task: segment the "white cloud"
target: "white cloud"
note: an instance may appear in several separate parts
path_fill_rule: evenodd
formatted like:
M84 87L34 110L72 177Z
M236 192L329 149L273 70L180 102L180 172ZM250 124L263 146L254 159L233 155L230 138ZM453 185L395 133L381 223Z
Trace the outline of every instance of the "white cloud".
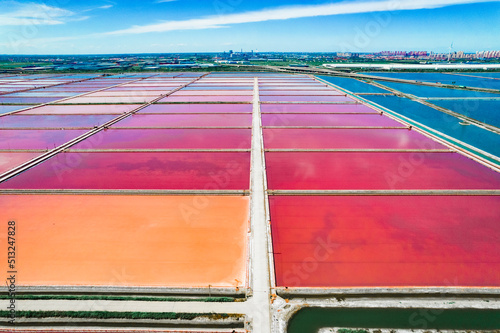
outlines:
M60 8L37 3L21 3L13 1L7 1L0 15L0 26L11 26L36 25L54 25L63 24L69 21L80 20L85 19L85 17L77 17L74 12Z
M163 3L174 2L178 0L156 0L156 3Z
M376 1L348 1L319 5L313 5L286 7L233 14L215 16L179 21L171 21L148 25L136 26L126 29L104 33L107 35L134 34L186 30L212 29L221 28L233 24L251 23L275 20L283 20L312 17L376 12L406 10L431 9L440 8L453 5L492 2L499 2L500 0L378 0ZM157 0L161 2L174 1L172 0Z
M69 19L68 18L68 22L82 21L86 20L90 18L90 16L78 16L80 17L76 17Z
M115 4L107 4L109 5L104 5L83 10L82 12L88 12L98 10L104 10L109 9L115 6L113 5Z

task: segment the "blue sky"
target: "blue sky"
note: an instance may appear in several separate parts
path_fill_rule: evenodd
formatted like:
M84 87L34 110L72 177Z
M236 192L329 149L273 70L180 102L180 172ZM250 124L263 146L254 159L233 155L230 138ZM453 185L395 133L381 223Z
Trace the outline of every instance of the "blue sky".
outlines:
M500 50L500 0L350 0L344 1L304 0L146 0L138 1L100 0L78 1L73 0L23 1L0 1L0 54L98 54L121 53L218 52L226 50L245 50L299 52L335 52L340 51L361 52L391 50L419 50L446 52L453 41L455 50L470 52L485 50Z

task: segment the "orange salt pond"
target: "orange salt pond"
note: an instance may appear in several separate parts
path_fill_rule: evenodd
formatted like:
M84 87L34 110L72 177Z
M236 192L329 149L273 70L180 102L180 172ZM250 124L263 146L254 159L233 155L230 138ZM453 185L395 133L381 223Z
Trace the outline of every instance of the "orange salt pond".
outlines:
M233 287L246 285L247 232L249 216L249 198L242 196L158 196L136 195L0 195L0 221L16 221L16 261L18 273L18 285L33 286L127 286L181 287ZM0 229L1 247L7 248L7 227ZM3 250L0 254L1 270L7 271L7 253Z

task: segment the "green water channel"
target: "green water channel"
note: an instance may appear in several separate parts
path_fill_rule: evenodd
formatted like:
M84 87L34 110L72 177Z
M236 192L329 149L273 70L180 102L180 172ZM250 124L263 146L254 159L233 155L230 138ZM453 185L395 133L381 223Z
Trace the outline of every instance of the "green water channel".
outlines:
M338 328L391 329L414 329L445 330L493 330L500 329L500 310L459 309L428 309L414 308L410 309L390 308L383 309L363 308L305 308L296 313L289 322L287 333L317 333L320 328Z

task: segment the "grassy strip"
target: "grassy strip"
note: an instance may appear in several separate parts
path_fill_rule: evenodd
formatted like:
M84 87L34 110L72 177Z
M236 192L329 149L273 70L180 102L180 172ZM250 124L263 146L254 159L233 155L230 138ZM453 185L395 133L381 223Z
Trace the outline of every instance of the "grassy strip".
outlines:
M192 320L196 318L223 319L231 318L236 319L241 318L241 315L233 314L218 314L212 313L208 314L204 313L179 313L167 312L163 313L141 312L117 312L95 311L17 311L15 317L36 319L45 318L65 318L88 319L142 319L165 320ZM0 313L0 317L7 318L11 315L9 311L2 311Z
M368 333L370 332L364 329L350 329L342 328L338 330L337 333Z
M94 295L42 295L16 294L16 300L96 300L139 301L162 302L234 302L237 300L232 297L217 297L195 298L160 297L129 296L116 296ZM10 299L9 295L4 294L0 295L0 299Z

